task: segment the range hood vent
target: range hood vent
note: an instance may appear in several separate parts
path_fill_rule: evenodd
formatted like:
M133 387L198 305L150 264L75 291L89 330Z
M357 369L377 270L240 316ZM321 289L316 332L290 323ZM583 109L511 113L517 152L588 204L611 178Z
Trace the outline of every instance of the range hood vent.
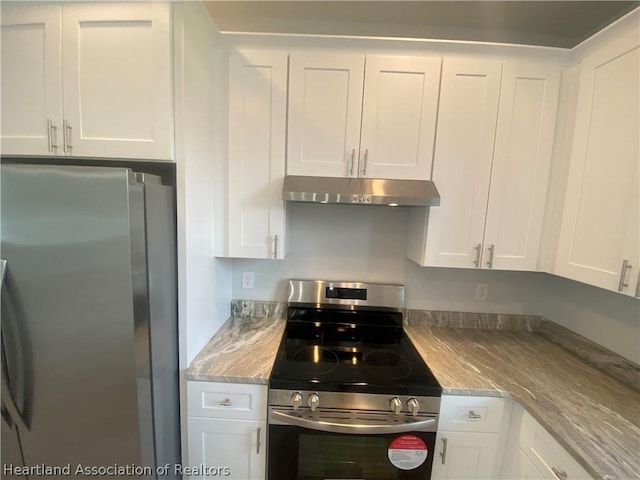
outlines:
M337 204L351 204L389 206L419 206L423 207L440 205L440 196L434 183L430 181L364 178L315 177L307 176L290 176L285 176L282 197L285 201Z

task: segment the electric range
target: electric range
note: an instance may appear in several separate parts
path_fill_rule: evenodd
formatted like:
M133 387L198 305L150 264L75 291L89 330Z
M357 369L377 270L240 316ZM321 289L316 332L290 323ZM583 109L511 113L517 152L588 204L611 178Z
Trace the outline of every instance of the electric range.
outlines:
M442 389L433 375L403 330L404 287L400 285L367 284L358 282L291 280L289 284L287 323L269 381L269 442L268 465L269 479L295 478L303 480L332 479L400 479L429 478Z

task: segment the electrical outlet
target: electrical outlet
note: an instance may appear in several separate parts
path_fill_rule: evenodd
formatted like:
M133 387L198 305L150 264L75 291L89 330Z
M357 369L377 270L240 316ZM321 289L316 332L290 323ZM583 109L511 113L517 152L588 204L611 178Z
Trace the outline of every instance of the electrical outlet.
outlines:
M477 283L476 285L475 300L480 301L486 301L488 297L489 284L485 283Z
M245 289L250 289L254 288L254 272L244 271L242 273L242 288Z

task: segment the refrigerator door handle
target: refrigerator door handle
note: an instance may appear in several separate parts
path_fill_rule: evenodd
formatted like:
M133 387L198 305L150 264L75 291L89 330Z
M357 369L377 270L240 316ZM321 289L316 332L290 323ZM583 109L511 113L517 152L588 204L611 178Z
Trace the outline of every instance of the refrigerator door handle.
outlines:
M15 423L17 423L19 427L28 431L29 429L23 420L23 418L11 395L6 379L5 368L4 362L3 361L2 386L2 404L1 411L2 421L6 423L11 427Z
M0 338L2 345L0 363L2 364L1 379L2 419L5 420L6 415L14 422L18 423L19 427L29 430L29 427L12 394L8 381L9 377L4 344L4 338ZM0 292L5 289L6 272L8 263L6 259L0 259Z
M0 409L0 416L3 424L10 429L14 428L13 427L13 422L7 408L6 408L3 403Z

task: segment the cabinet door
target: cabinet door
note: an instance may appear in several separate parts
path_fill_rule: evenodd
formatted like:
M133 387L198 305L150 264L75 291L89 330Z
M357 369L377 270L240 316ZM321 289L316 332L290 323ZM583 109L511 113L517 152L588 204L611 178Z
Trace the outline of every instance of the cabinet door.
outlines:
M554 136L559 86L560 66L528 62L505 62L503 69L499 110L484 238L483 268L518 270L537 270L538 258Z
M518 449L519 471L517 476L513 478L517 478L527 480L542 480L546 478L535 466L524 453L519 447Z
M228 256L251 258L285 258L285 207L282 198L282 187L285 169L286 105L287 75L287 53L252 51L231 51L229 65L229 120L228 247Z
M210 471L211 475L195 475L191 478L226 478L240 480L264 480L266 459L265 451L266 443L266 423L257 421L226 420L188 417L188 465L194 469L203 465L213 468L224 468L216 473Z
M172 108L170 4L143 3L118 4L101 3L81 4L65 4L63 8L63 56L64 116L70 129L66 131L71 154L78 156L117 157L170 160L172 156Z
M357 176L364 70L364 55L335 54L292 53L290 57L289 106L287 160L287 174L292 175L311 175L336 177Z
M640 258L638 240L638 174L640 159L639 149L640 57L637 32L633 31L583 59L581 70L576 121L556 263L554 273L593 285L633 295L633 280L628 287L619 289L622 270L629 281L637 278ZM632 270L623 269L624 259L632 266Z
M495 478L495 466L497 454L499 433L479 433L442 431L437 434L437 448L435 453L432 474L432 480L451 479L480 479Z
M593 478L526 410L523 414L520 435L520 447L535 469L541 474L542 478L553 480L560 478L571 479L589 479Z
M51 155L63 150L53 147L59 143L60 135L55 136L55 130L49 131L49 121L60 133L62 116L61 57L61 40L60 36L61 10L60 5L26 5L2 3L1 55L1 138L3 155L22 154Z
M433 173L433 180L441 195L441 205L430 209L426 241L425 266L471 267L479 267L479 250L482 244L492 161L500 87L501 63L497 61L464 59L444 59Z
M441 70L441 58L436 58L368 55L366 59L364 100L360 150L359 177L413 179L428 180L431 174L432 160Z

